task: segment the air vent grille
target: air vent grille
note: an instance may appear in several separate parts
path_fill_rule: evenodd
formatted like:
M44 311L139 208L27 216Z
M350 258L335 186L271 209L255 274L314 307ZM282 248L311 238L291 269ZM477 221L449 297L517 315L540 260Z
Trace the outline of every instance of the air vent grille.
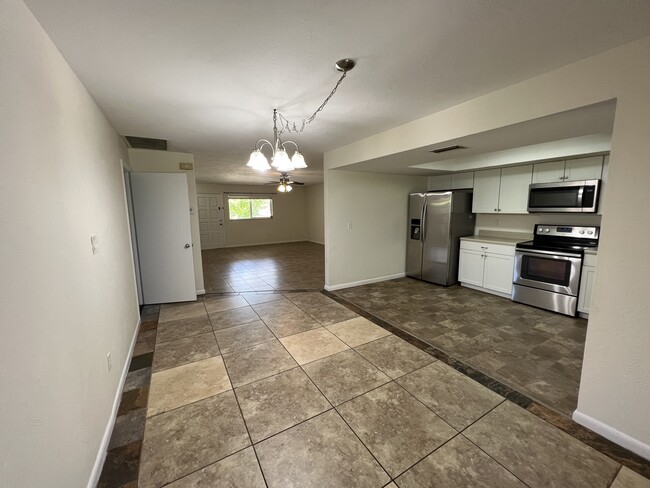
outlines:
M124 136L128 143L131 148L150 149L167 151L167 140L140 137L132 136Z
M467 148L465 146L457 145L452 145L439 148L437 148L430 151L437 154L455 150L459 149L463 149Z

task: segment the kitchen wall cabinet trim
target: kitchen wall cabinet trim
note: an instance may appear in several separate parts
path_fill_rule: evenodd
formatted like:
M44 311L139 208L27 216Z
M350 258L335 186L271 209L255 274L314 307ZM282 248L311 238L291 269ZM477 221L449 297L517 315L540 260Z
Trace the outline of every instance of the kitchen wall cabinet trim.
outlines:
M459 280L463 286L472 288L507 298L511 297L514 268L514 258L515 250L514 246L475 241L467 241L461 240L459 264Z

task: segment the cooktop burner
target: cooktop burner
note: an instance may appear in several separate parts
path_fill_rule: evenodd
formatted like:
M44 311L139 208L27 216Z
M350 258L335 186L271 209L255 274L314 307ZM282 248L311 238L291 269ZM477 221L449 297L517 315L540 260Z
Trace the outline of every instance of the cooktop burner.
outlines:
M572 253L578 255L582 255L586 249L597 247L599 235L599 227L570 226L560 225L536 224L534 230L534 236L533 240L516 244L517 249Z

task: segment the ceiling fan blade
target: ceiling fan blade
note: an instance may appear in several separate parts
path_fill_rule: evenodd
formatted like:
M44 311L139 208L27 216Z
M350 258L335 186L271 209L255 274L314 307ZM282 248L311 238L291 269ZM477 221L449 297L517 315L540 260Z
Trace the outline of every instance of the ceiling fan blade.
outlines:
M302 182L294 181L290 181L287 183L294 185L298 185L300 186L305 184Z

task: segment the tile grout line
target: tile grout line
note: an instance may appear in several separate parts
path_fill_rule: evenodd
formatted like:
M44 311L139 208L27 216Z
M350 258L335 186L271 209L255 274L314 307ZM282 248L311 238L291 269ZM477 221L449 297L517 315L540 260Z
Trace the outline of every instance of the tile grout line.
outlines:
M576 439L589 447L645 477L650 477L650 462L573 421L552 409L494 378L416 337L370 312L327 290L321 290L323 294L370 320L377 325L384 328L404 340L442 361L464 375L502 396L554 427ZM508 393L503 393L504 388ZM558 417L565 421L559 421Z
M334 411L341 419L355 436L361 444L377 463L386 474L390 480L388 484L393 480L392 476L388 472L386 468L379 461L375 456L367 445L363 441L337 409L327 397L316 384L313 380L301 365L301 368L304 374L326 400L330 405ZM384 386L391 383L389 382L380 386ZM327 357L334 356L332 355Z

